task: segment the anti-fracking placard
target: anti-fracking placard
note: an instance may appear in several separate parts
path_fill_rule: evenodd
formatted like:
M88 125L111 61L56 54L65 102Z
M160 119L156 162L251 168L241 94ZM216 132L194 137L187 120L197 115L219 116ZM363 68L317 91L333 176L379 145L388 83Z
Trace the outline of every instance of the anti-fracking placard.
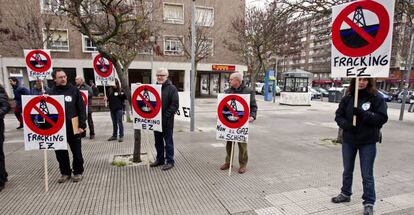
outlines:
M332 7L332 39L331 62L332 77L388 77L390 65L394 11L394 1L386 0L379 0L375 1L369 0L361 0Z
M88 113L88 101L89 103L88 96L88 90L80 90L81 94L84 104L86 111L86 116Z
M52 71L52 61L50 53L50 50L42 50L38 49L36 50L24 50L25 62L28 74L29 80L30 81L36 80L39 79L41 80L46 79L52 79L51 75Z
M218 94L218 101L217 114L218 118L217 123L217 129L216 136L217 140L221 140L239 142L248 142L249 124L249 115L250 109L249 105L250 101L250 94Z
M162 112L161 89L161 85L153 84L154 85L146 84L132 84L131 87L132 91L131 101L133 109L133 118L134 129L147 130L154 131L158 131L162 132Z
M23 113L25 150L67 150L67 142L66 131L64 98L63 95L55 96L33 96L23 95L22 98Z
M103 86L104 84L107 86L114 86L115 84L115 70L112 62L107 59L100 54L98 53L92 53L93 63L94 72L95 76L95 82L97 86Z
M178 92L179 96L179 107L176 113L176 119L182 121L190 122L191 117L190 116L191 105L190 96L190 92L188 91L184 91L186 92Z

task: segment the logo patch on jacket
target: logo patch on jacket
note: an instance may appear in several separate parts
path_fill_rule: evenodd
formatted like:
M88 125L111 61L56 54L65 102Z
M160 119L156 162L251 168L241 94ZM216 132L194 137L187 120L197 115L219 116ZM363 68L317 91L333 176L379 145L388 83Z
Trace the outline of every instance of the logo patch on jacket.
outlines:
M367 103L362 104L362 109L365 111L369 110L371 105L371 103L369 102L365 102Z
M72 102L72 97L70 96L65 96L65 101L68 102Z

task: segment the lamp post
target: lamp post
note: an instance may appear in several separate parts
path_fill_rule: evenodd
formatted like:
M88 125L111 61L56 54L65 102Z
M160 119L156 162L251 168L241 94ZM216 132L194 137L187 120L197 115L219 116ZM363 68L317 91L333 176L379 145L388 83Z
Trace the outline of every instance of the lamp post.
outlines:
M192 3L192 9L191 30L191 60L190 87L191 100L190 115L191 119L190 120L190 131L194 131L195 127L195 109L194 111L195 105L195 85L196 87L195 80L195 69L196 71L195 64L195 36L196 32L195 19L195 15L196 9L195 4L195 0L193 0Z
M150 58L151 62L151 77L153 74L153 69L154 53L154 45L156 40L155 36L151 35L149 38L151 45L151 60Z

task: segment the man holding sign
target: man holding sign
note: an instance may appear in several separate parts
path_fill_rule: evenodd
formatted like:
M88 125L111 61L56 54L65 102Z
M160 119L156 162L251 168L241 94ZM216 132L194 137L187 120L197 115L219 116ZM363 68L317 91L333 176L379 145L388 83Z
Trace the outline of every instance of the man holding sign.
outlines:
M179 98L177 89L168 78L169 73L166 68L159 68L156 74L157 80L157 84L162 84L162 94L161 98L162 102L162 132L154 131L155 143L157 154L156 161L149 166L154 167L164 165L161 170L168 170L174 167L175 162L174 159L173 129L174 127L174 116L178 109L179 105ZM163 145L165 140L165 146Z
M80 90L84 90L88 91L87 108L88 109L87 114L87 119L89 130L90 135L90 139L94 139L95 135L93 119L92 118L92 114L91 103L93 95L93 91L91 87L85 83L82 77L81 76L77 76L75 80L77 88ZM86 136L86 132L85 131L82 135L82 137L84 137Z
M83 165L84 161L82 155L80 134L82 134L86 128L86 112L80 90L67 82L67 77L65 72L61 70L52 71L52 76L56 85L49 91L49 95L63 95L65 103L66 125L67 141L71 149L73 156L73 171L74 175L73 182L80 182L82 179L82 175L84 170ZM72 172L69 158L69 154L67 150L56 150L55 152L59 165L61 176L58 180L58 183L63 183L67 181L71 178Z
M249 122L253 122L256 118L257 112L257 108L258 108L256 103L254 91L244 85L243 81L243 77L241 73L236 72L231 74L229 80L230 84L230 88L225 90L225 94L250 94L250 109ZM241 174L245 173L248 160L247 146L247 142L238 142L239 150L239 159L240 167L238 171ZM219 168L222 170L226 170L230 168L230 162L232 143L231 141L226 141L226 149L227 155L226 153L225 163Z

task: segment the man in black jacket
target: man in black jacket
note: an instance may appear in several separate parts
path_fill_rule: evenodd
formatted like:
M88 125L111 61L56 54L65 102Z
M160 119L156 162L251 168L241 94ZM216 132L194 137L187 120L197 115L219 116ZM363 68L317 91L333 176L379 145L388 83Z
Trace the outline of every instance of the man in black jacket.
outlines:
M243 82L243 77L241 73L236 72L231 74L229 80L230 84L230 88L225 90L225 94L250 94L250 107L249 122L253 122L256 118L257 112L257 106L255 98L255 92L246 86ZM238 172L241 174L245 173L248 160L247 143L238 142L239 150L239 162L240 166ZM222 170L227 170L230 166L230 158L232 145L232 141L227 141L226 146L226 153L225 163L219 168Z
M174 127L174 116L179 107L179 98L177 89L168 78L169 74L167 68L159 68L156 74L157 80L157 84L162 84L162 126L163 132L154 131L155 141L155 145L157 153L157 157L155 162L150 165L152 167L163 165L162 170L168 170L174 167L175 162L174 159L173 129ZM163 156L165 151L165 157ZM164 140L165 142L165 148L164 145Z
M82 134L86 128L86 109L85 111L83 100L79 90L74 86L68 83L67 82L67 77L65 72L61 70L52 71L52 76L56 85L48 91L50 95L64 95L65 105L65 113L67 140L73 155L73 173L74 175L73 182L80 182L82 179L82 175L84 170L83 165L84 161L82 156L81 145L81 139L79 134ZM69 160L69 154L67 150L56 150L55 152L59 165L61 176L58 180L58 183L63 183L69 180L71 177L72 172ZM74 131L72 124L72 119L76 117L78 118L79 127L77 132Z
M7 179L8 175L5 168L5 157L3 149L4 137L4 116L9 112L10 108L7 95L3 87L3 86L0 85L0 191L4 189L5 183L9 180Z
M91 87L85 83L82 77L81 76L77 76L75 79L76 85L79 90L84 90L88 91L88 107L87 119L90 136L90 139L94 139L95 135L94 126L92 115L92 110L91 105L93 96L93 91ZM86 130L82 135L82 137L85 137L86 135Z

